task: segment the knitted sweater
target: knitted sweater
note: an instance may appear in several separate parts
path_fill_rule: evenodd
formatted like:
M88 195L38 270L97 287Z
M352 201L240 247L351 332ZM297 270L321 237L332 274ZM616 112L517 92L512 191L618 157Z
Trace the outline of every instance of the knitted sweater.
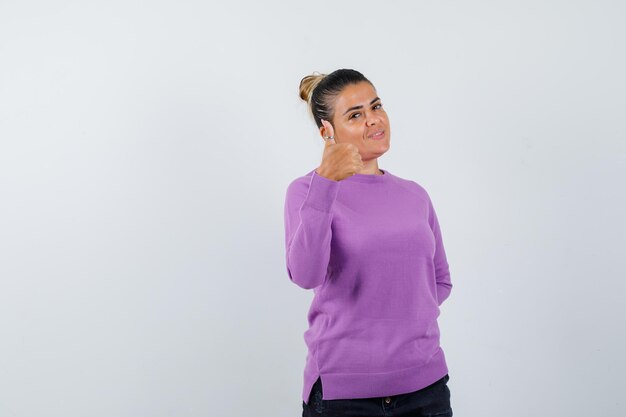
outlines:
M322 382L324 399L350 399L389 396L416 391L433 383L448 373L444 353L440 346L440 334L437 319L440 313L439 307L450 294L452 286L440 228L431 200L425 189L414 181L403 179L383 169L384 175L356 174L336 182L312 171L292 181L287 188L284 210L287 273L292 282L305 289L313 289L314 295L308 314L309 329L303 333L308 350L304 372L303 400L307 405L312 386L320 375Z

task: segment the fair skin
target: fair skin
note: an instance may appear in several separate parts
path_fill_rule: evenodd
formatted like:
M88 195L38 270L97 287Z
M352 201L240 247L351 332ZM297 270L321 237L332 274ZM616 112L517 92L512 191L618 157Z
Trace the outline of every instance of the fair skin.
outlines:
M334 136L334 140L326 140L322 162L316 170L320 175L338 181L356 173L362 174L381 175L378 165L377 158L384 154L390 147L390 128L388 116L382 106L382 102L373 86L367 82L360 82L345 87L335 100L332 124L325 120L321 120L323 125L320 129L320 136ZM383 131L381 135L373 136L375 133Z

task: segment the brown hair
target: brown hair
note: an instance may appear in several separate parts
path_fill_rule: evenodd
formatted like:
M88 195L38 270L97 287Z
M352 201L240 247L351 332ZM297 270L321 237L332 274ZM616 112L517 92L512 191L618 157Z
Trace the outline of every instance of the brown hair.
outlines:
M316 71L311 75L305 76L300 82L299 92L300 98L306 102L317 126L322 127L321 119L328 120L331 124L334 116L334 100L347 85L354 84L361 82L367 82L373 86L373 84L361 73L352 69L339 69L329 74L323 74Z

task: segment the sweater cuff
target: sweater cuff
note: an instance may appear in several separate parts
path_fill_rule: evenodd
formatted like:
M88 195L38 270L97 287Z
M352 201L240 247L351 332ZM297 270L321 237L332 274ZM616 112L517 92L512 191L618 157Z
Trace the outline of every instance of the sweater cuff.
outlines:
M329 179L320 175L315 171L313 171L310 182L307 196L304 202L304 205L308 206L320 211L326 212L330 212L338 193L340 182Z

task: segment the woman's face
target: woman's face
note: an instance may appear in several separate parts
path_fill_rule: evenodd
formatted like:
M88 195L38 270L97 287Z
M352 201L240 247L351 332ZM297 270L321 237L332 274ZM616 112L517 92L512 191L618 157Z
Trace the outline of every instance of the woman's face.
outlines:
M336 143L352 143L357 147L363 161L376 158L384 154L390 148L390 130L389 119L373 86L368 81L346 86L336 99L334 115L332 122ZM324 127L322 127L322 136L324 136Z

